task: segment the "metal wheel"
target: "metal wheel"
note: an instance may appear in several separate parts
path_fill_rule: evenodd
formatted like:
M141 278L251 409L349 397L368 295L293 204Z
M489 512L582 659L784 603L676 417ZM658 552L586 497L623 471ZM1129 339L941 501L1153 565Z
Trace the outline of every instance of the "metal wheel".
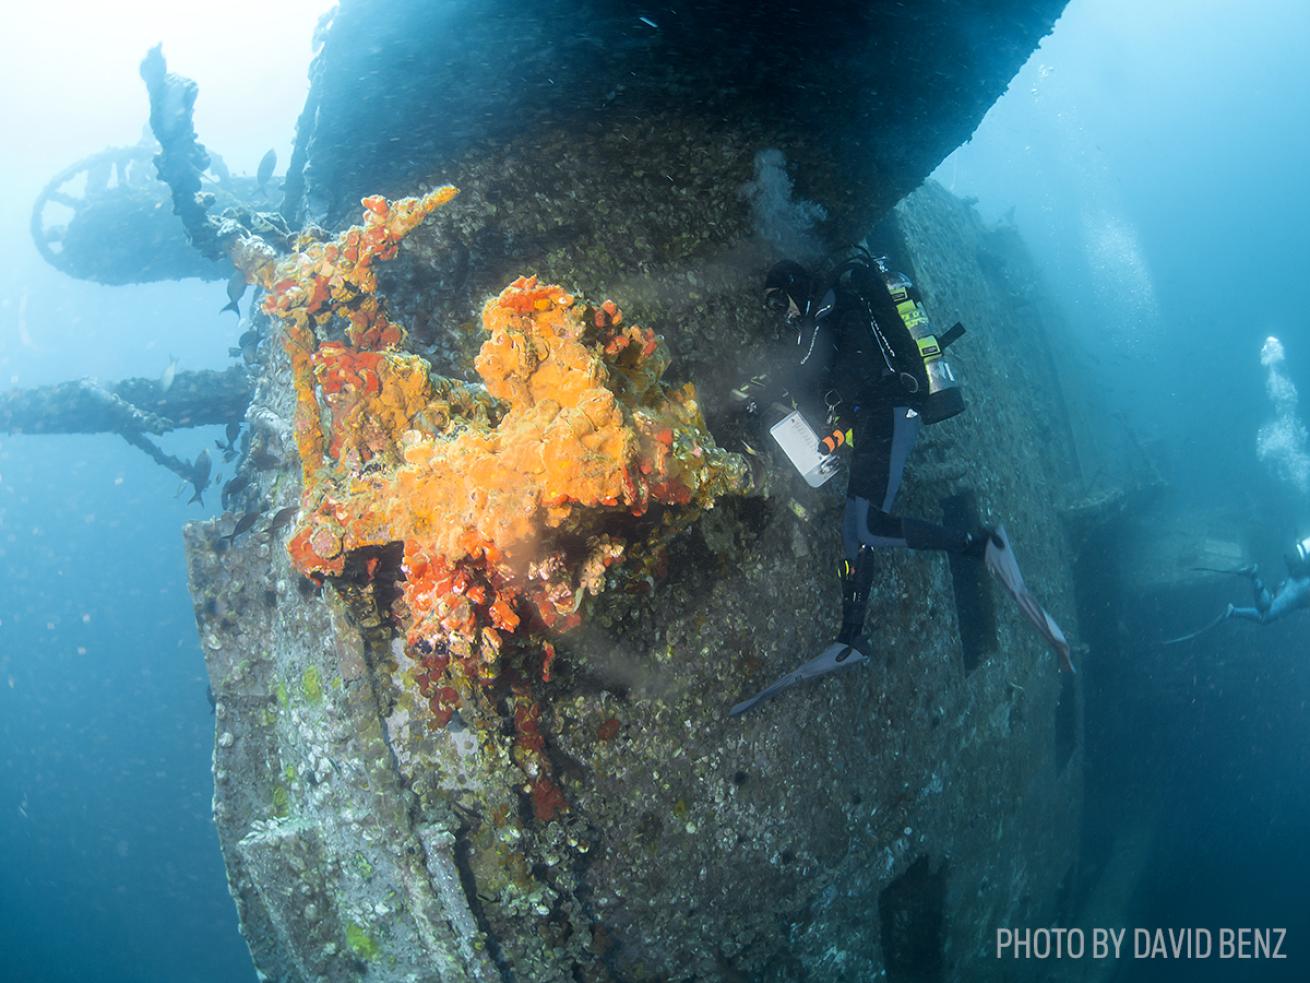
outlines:
M155 147L145 144L111 148L89 156L58 172L36 197L29 225L35 247L48 263L71 276L109 284L121 284L196 276L206 279L223 279L223 270L193 250L173 212L169 190L156 176L153 160Z

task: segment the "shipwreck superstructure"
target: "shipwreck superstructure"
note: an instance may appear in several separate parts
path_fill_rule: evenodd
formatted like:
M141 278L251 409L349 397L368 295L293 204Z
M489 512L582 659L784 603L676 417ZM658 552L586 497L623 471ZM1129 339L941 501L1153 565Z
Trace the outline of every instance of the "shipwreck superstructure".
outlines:
M829 251L867 236L911 269L937 319L970 326L959 357L971 411L930 431L910 466L905 509L963 525L1002 520L1060 622L1076 625L1068 546L1051 494L1077 472L1049 362L1048 321L1022 248L924 177L966 137L1058 15L1063 3L843 3L805 12L781 4L714 3L662 14L625 3L342 2L325 38L277 213L287 234L258 236L248 203L207 200L209 215L236 215L199 273L176 261L166 276L243 274L256 290L250 340L215 412L188 411L191 424L241 418L243 482L224 517L185 530L200 638L216 700L215 815L233 894L257 970L271 979L870 979L976 979L992 926L1055 918L1073 904L1082 783L1080 689L968 563L910 554L881 557L871 616L879 647L873 665L789 695L739 720L726 709L813 652L835 603L840 500L747 453L726 394L779 356L758 293L763 271L788 248ZM179 378L167 392L111 390L166 429L168 396L218 381ZM88 414L121 432L143 424L84 391ZM238 533L240 515L270 516Z

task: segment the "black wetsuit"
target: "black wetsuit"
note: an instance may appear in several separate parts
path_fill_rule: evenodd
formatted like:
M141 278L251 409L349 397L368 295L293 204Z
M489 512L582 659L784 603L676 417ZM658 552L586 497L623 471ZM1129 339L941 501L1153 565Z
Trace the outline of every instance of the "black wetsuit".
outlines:
M897 312L893 299L877 273L866 269L858 277L838 277L829 312L801 328L800 360L792 392L799 394L808 417L853 431L846 510L843 519L843 546L847 559L854 564L862 548L895 547L963 552L971 540L967 534L926 521L892 514L906 462L915 444L922 423L916 390L926 392L927 382L915 342Z

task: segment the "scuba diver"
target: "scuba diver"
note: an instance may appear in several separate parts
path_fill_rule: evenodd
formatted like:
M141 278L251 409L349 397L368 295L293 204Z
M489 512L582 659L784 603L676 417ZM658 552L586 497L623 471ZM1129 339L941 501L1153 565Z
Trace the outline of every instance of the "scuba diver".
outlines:
M867 660L872 648L863 628L874 574L874 549L897 547L940 551L983 559L1059 654L1067 668L1069 647L1059 629L1026 589L1003 529L960 530L893 512L906 463L922 427L951 418L964 410L964 397L943 351L965 333L960 323L937 337L909 277L892 270L886 261L859 247L825 279L788 260L777 264L766 275L765 302L795 332L799 363L786 388L799 408L770 431L812 487L823 483L835 471L837 450L850 445L849 476L842 525L843 560L839 570L842 592L842 622L836 637L818 657L730 711L739 714L799 682ZM751 411L770 385L759 377L733 393ZM827 421L822 440L802 420L806 417Z
M765 301L796 333L799 357L790 388L807 416L827 421L826 433L815 449L827 458L850 443L849 473L842 527L842 623L836 640L869 655L862 633L874 569L873 550L888 547L946 551L982 558L991 530L961 531L892 512L908 458L923 425L946 420L965 409L960 387L940 351L964 332L960 326L939 341L933 336L908 276L890 272L886 262L861 251L840 266L828 286L792 260L776 264L766 278ZM922 347L914 329L926 326Z
M1161 644L1172 645L1188 641L1231 619L1246 620L1264 625L1279 620L1296 609L1310 609L1310 537L1306 537L1296 544L1295 553L1284 557L1288 575L1272 594L1263 582L1258 565L1252 565L1236 570L1214 570L1199 568L1212 572L1236 574L1250 578L1254 597L1253 607L1238 607L1229 602L1223 613L1200 629L1179 637L1167 640Z

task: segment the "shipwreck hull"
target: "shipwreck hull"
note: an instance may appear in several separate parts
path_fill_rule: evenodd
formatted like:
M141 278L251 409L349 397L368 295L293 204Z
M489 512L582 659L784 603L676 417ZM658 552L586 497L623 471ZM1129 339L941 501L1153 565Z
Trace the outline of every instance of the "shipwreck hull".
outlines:
M186 533L191 586L216 705L215 817L244 934L259 972L272 979L871 979L1014 978L985 959L995 926L1054 920L1072 891L1081 801L1080 690L975 570L926 554L882 557L870 617L879 650L871 665L795 692L738 720L726 708L811 655L836 622L840 490L814 493L776 462L764 496L723 500L675 543L666 575L648 593L603 593L585 606L583 627L558 636L554 678L529 682L548 761L563 803L534 802L532 773L515 748L513 694L496 685L462 707L455 725L434 728L385 597L346 580L318 587L291 568L279 533L226 540L230 519L191 525ZM793 74L788 92L771 90L781 66L708 60L712 39L732 27L776 45L780 22L711 4L653 49L634 8L597 3L591 19L542 5L513 17L475 16L471 5L384 4L344 3L320 58L287 189L305 216L335 225L354 219L360 193L407 194L450 181L462 195L411 236L378 276L392 311L441 373L464 374L482 337L471 326L483 301L519 274L535 272L597 301L609 295L670 342L676 376L694 381L719 444L732 447L740 426L726 414L728 389L778 359L757 287L778 248L762 233L749 189L760 150L783 150L796 197L820 204L832 218L811 231L824 249L869 233L915 274L936 321L969 325L958 361L971 411L926 433L909 469L901 509L956 524L1004 520L1043 602L1074 633L1066 547L1049 499L1069 471L1032 268L1013 239L985 228L970 208L931 185L888 210L967 135L1062 6L977 12L958 49L925 41L927 26L957 18L955 5L860 5L861 44L804 47L841 86L816 90ZM248 418L257 446L291 449L292 381L280 345L267 348ZM245 493L270 509L297 500L299 465L286 458ZM812 125L819 104L869 135L853 145L845 125ZM498 59L517 68L506 84L478 88ZM474 61L436 57L452 36L466 40Z
M882 968L901 980L976 975L995 926L1055 918L1073 883L1081 800L1079 692L1018 616L968 570L922 554L882 559L871 616L879 646L874 665L790 694L742 719L728 719L726 707L792 666L819 643L836 613L835 565L841 500L781 477L767 499L724 502L680 542L670 577L650 597L599 597L582 629L560 637L556 678L538 687L548 748L569 809L547 823L535 820L497 699L464 709L464 729L431 729L385 614L359 592L318 589L291 569L280 543L259 540L222 550L219 523L189 527L188 552L202 644L216 695L215 814L244 931L259 969L272 978L462 978L593 979L764 978L866 978ZM1059 620L1073 627L1065 546L1047 498L1066 467L1041 429L1062 417L1041 379L1042 328L1020 297L968 259L990 236L967 206L930 187L898 208L893 224L939 318L969 317L969 414L928 433L907 475L906 512L968 521L970 512L1008 522L1028 573Z
M349 218L362 194L409 194L436 161L449 166L480 149L504 148L513 161L552 132L567 131L583 149L605 150L605 132L635 125L645 163L634 168L604 153L593 154L590 171L604 170L612 195L638 190L648 204L689 174L665 148L678 145L704 153L718 147L738 163L739 183L747 178L754 151L776 146L795 162L799 194L825 205L836 242L851 242L967 138L1063 9L1064 1L990 4L929 0L912 5L848 0L809 8L788 4L714 0L659 15L631 0L545 0L527 9L512 0L462 0L433 4L352 0L341 5L312 74L314 86L299 131L287 198L299 192L307 215L334 223ZM537 172L550 198L552 180L576 175L562 166ZM752 146L743 159L731 154L740 139ZM652 239L653 252L666 251L672 243Z

